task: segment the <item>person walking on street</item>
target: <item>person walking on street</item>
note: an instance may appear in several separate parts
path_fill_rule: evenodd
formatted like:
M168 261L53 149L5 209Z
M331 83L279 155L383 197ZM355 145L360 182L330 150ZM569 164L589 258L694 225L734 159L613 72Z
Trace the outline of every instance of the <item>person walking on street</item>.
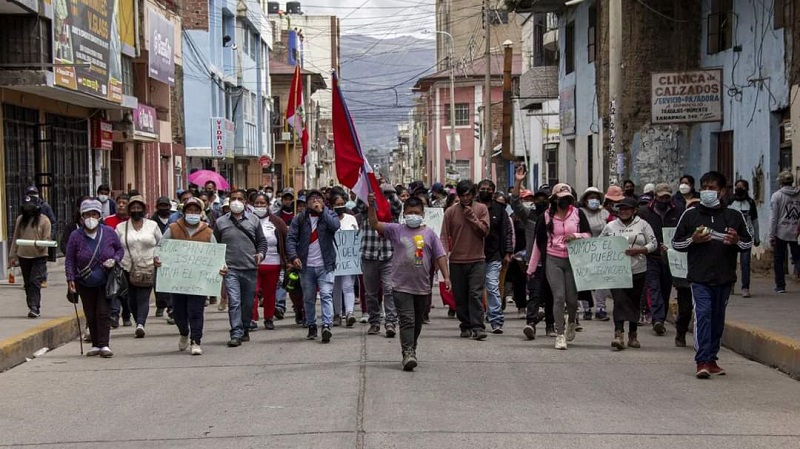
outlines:
M771 210L769 239L774 251L774 267L775 293L786 293L785 269L785 260L787 256L787 247L790 252L790 259L794 268L794 275L797 279L800 275L800 247L797 242L798 234L798 226L800 222L800 187L794 186L794 178L790 171L784 171L779 174L780 189L772 195L770 203Z
M103 218L103 223L108 226L115 230L118 225L123 222L127 221L129 218L127 207L128 203L130 199L130 196L126 194L120 194L116 199L117 206L116 213Z
M169 227L170 223L169 219L172 212L172 203L168 197L162 196L157 199L156 206L156 211L151 215L150 220L155 222L163 236ZM174 324L173 313L173 308L170 293L160 292L155 292L156 300L156 317L163 317L165 310L168 318L167 323L171 325Z
M155 278L155 269L154 264L155 250L162 237L162 233L155 222L145 218L146 204L144 198L140 196L133 196L127 204L127 209L130 219L124 223L117 226L116 232L124 248L124 256L122 260L122 266L127 276L129 285L128 300L136 326L135 331L135 338L145 338L145 327L150 308L149 304Z
M695 178L690 175L684 175L680 178L678 190L673 197L673 201L676 205L684 208L684 210L689 208L688 202L693 199L699 199L699 194L695 189Z
M753 246L757 248L760 244L760 235L757 206L755 202L749 195L749 182L743 179L741 179L735 182L734 196L728 201L728 207L742 213L749 232L753 239ZM750 290L750 266L752 250L740 252L741 292L742 298L747 298L751 297Z
M402 355L402 366L405 371L413 371L418 364L417 353L418 343L422 328L424 315L428 307L428 297L432 288L432 274L438 268L442 273L447 290L451 288L445 252L441 242L432 229L422 225L424 213L424 204L417 198L411 198L405 203L404 210L405 224L379 222L374 204L374 195L369 196L370 207L368 211L370 226L391 241L394 249L392 265L392 290L400 321L400 339Z
M587 218L591 229L592 237L597 237L601 234L609 220L610 212L602 207L603 201L603 194L597 187L589 187L584 192L581 197L579 204L581 210ZM604 289L586 292L587 295L593 295L596 315L594 316L601 321L606 321L609 319L606 311L606 300L610 292ZM582 300L580 297L584 292L578 293L584 309L584 320L592 320L592 312L587 301Z
M335 276L333 295L334 315L334 326L340 326L342 321L342 314L344 311L345 323L347 327L352 327L356 321L354 314L355 300L355 292L354 283L356 279L355 275ZM359 227L356 217L347 212L346 203L346 198L343 194L335 193L331 201L334 211L340 221L340 230L353 230L358 231Z
M621 350L625 349L624 338L624 322L629 322L628 344L628 348L639 348L638 333L639 308L640 300L646 281L646 274L648 270L648 262L646 255L658 250L659 246L653 230L648 222L637 216L638 201L631 197L626 197L617 205L618 211L618 218L605 226L601 236L618 236L626 238L628 245L625 254L631 259L632 287L623 289L612 289L611 293L614 300L614 338L612 342L612 347Z
M485 283L487 302L487 315L493 333L502 334L505 319L500 289L501 273L503 266L507 266L511 262L514 253L513 234L513 225L510 218L506 212L506 207L494 199L496 187L491 180L486 179L481 181L478 186L478 199L480 203L487 207L490 220L489 231L484 240L484 251L486 263L486 276Z
M203 355L201 344L203 334L204 322L205 297L201 296L181 294L172 294L173 308L173 315L180 334L178 346L180 351L184 351L189 347L191 355ZM164 233L159 245L165 240L173 239L206 243L217 243L210 226L201 220L204 208L202 201L196 198L188 198L183 206L183 216L177 222L170 224ZM157 255L154 260L154 266L160 267L161 263ZM220 275L225 276L226 270L222 269Z
M726 372L716 363L724 328L726 308L732 287L736 280L737 254L752 248L752 240L741 213L723 206L718 195L727 184L725 176L712 170L701 177L700 205L685 211L679 222L671 244L675 250L688 253L688 280L691 286L695 309L695 344L696 378L706 379L713 375L722 375Z
M106 284L110 269L123 259L124 250L118 237L114 230L107 226L100 224L102 209L100 202L92 199L84 201L81 206L82 229L71 234L68 244L65 261L65 271L69 292L78 294L81 299L93 347L87 352L86 356L114 357L109 346L110 334L110 304L106 297Z
M257 285L257 290L260 290L263 300L263 312L264 326L266 330L275 330L274 322L276 307L276 294L278 290L279 279L282 271L288 264L286 253L286 240L288 233L288 228L284 221L271 212L269 206L269 198L265 193L260 193L255 196L253 213L257 217L267 244L267 250L264 258L258 266ZM254 297L253 314L253 319L258 321L258 302Z
M96 199L101 202L102 208L102 218L104 219L109 216L116 214L117 210L117 204L111 197L111 190L109 185L105 184L101 184L97 189L97 194Z
M38 318L41 313L41 284L46 279L47 269L48 246L19 246L17 241L21 239L30 240L51 240L51 223L48 217L43 214L40 205L34 198L26 197L23 201L20 209L21 213L16 220L8 258L9 266L20 266L22 272L23 284L25 292L29 318Z
M568 243L577 239L591 238L591 230L588 220L581 210L573 205L575 200L570 185L561 183L554 186L550 200L550 206L537 228L535 244L533 248L533 255L527 271L529 277L533 276L541 262L553 293L556 337L555 349L566 350L568 341L574 341L577 323L578 294L567 249ZM569 320L565 327L564 313L565 304Z
M460 322L461 338L472 338L476 340L484 340L488 337L485 331L483 302L484 286L486 282L486 258L484 250L484 240L489 233L490 221L489 211L485 205L474 201L475 186L470 180L462 180L457 184L456 191L460 202L445 211L441 233L442 246L449 252L449 266L456 306L457 316Z
M316 314L316 296L319 289L322 315L322 343L329 343L332 337L333 313L332 296L336 263L336 251L334 245L335 232L340 228L340 221L333 211L326 207L322 193L317 190L310 190L306 196L307 208L293 219L287 238L287 256L294 269L300 271L300 280L304 296L304 310L308 332L306 339L313 340L318 336Z
M267 251L267 242L260 223L256 216L245 211L245 190L238 189L230 193L230 212L219 217L214 228L214 236L217 242L226 244L226 273L224 277L224 285L227 292L230 333L229 347L240 347L241 343L250 341L249 327L252 317L253 302L256 291L257 270Z
M673 203L671 187L666 183L660 183L656 186L655 199L650 204L639 209L639 216L649 224L658 242L658 250L647 253L646 259L647 263L647 278L646 283L650 299L650 311L652 318L652 327L654 332L658 337L666 334L665 323L669 306L669 299L673 288L672 277L669 266L665 257L667 248L663 239L663 228L675 228L684 211L683 207Z

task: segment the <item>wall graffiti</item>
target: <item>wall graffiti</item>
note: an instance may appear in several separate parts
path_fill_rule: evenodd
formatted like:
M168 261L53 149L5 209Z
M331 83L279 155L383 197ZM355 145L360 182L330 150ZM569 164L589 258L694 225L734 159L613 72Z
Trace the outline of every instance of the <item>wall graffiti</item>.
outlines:
M633 159L635 163L635 182L639 185L650 183L667 182L674 186L678 185L679 177L683 174L685 167L685 158L688 144L687 131L683 127L672 125L657 125L653 126L645 126L635 135L633 145Z

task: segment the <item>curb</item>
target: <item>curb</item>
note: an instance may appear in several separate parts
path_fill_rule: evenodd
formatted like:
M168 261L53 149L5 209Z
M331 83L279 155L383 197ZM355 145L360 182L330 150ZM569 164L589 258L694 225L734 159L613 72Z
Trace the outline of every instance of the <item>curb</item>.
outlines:
M740 321L726 319L724 331L721 342L723 346L747 358L777 369L787 374L794 379L800 380L800 341L795 340L756 326L749 325ZM677 311L677 301L672 297L669 305L668 322L674 324L674 318ZM689 332L692 333L692 325L690 324Z
M80 333L74 317L61 317L43 323L18 335L0 341L0 372L5 371L26 361L26 358L30 358L34 352L44 347L53 349L66 343L78 337ZM84 318L82 310L80 316L82 324Z

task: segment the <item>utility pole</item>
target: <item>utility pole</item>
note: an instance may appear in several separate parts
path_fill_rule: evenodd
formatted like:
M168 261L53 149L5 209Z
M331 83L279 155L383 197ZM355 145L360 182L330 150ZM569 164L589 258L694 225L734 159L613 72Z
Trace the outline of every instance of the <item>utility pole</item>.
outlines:
M624 170L625 162L624 148L621 144L618 131L620 124L620 115L623 86L622 81L622 0L610 0L609 5L609 128L609 143L606 166L609 185L614 184L619 185Z
M483 129L484 133L483 140L483 156L485 165L484 178L488 179L490 176L490 170L492 154L492 133L491 110L491 40L489 0L483 0L484 33L485 37L484 44L485 71L483 99Z
M512 41L507 40L503 42L504 54L503 89L502 142L502 151L501 155L504 160L511 161L515 159L511 151L511 136L512 114L512 78L513 62Z

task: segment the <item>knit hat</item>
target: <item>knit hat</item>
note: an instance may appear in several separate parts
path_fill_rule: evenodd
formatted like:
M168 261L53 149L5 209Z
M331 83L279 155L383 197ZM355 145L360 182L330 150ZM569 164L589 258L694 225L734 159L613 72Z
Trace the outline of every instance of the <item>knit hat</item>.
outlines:
M81 203L80 210L81 216L87 212L94 211L102 214L102 205L98 200L94 199L87 199Z

